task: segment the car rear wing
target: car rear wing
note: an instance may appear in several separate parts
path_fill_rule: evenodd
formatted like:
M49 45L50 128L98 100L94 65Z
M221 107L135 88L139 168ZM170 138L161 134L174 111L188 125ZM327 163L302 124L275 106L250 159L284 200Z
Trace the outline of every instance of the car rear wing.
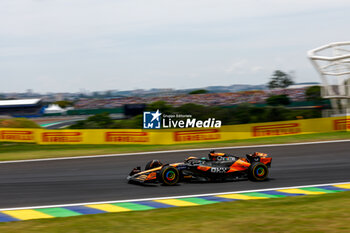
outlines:
M268 166L266 167L270 167L271 166L272 158L268 156L268 154L267 153L255 152L252 154L248 154L246 155L247 159L250 163L259 162L263 163L264 164Z
M254 151L253 156L267 157L268 157L268 154L267 153L255 152Z

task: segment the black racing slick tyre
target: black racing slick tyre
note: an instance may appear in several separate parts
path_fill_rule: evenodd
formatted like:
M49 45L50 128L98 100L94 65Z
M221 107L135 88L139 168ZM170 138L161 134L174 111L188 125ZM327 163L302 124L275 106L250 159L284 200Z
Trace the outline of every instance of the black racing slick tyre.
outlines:
M163 164L158 160L152 160L148 162L145 167L145 170L147 170L155 168L160 166Z
M168 166L164 166L160 171L158 175L158 178L159 182L165 185L169 185L170 186L175 185L179 182L180 178L180 173L178 169L174 167Z
M254 163L249 167L248 173L248 177L250 180L257 181L263 181L267 179L269 171L268 172L268 168L265 164L258 162Z

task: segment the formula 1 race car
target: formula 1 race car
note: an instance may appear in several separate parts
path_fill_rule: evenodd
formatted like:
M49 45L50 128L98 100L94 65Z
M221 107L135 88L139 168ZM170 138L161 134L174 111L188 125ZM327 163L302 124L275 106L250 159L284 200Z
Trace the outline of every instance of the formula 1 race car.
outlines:
M158 160L149 161L146 165L144 171L139 167L133 169L127 178L130 183L148 184L153 183L160 183L166 185L174 185L179 182L194 181L229 181L249 179L255 181L263 181L267 179L272 158L267 155L268 154L256 152L252 154L247 154L245 158L227 154L225 153L215 153L215 151L210 151L208 157L196 158L198 157L189 157L183 163L163 164Z

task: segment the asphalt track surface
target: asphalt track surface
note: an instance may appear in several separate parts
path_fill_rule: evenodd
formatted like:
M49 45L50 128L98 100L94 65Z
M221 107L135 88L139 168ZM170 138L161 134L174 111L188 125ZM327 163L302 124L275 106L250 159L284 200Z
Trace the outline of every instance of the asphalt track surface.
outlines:
M350 181L350 142L338 142L334 143L279 146L270 147L226 149L220 151L241 155L256 151L268 153L273 157L269 181L261 182L243 181L216 183L182 183L176 186L153 186L149 187L128 184L125 178L132 168L138 165L144 167L149 160L158 159L168 163L182 161L186 157L190 155L202 157L206 155L207 151L179 152L172 152L157 154L133 155L128 156L65 160L42 161L19 163L6 163L0 164L0 208L6 208L62 204L103 201L108 201L169 196L201 194L220 192L238 191L282 187L319 184Z

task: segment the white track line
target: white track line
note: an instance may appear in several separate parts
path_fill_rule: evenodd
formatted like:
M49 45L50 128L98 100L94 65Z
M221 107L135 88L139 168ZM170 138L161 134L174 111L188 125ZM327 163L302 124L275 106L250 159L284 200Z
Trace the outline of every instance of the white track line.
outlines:
M244 146L222 147L201 148L193 149L170 150L160 151L135 152L132 153L114 154L95 155L85 156L66 157L58 158L33 159L24 160L2 161L0 161L0 164L15 163L35 162L46 161L66 160L79 159L104 158L109 157L115 157L135 155L156 154L168 153L177 152L183 152L202 151L206 151L214 149L218 150L223 149L234 149L253 148L270 147L293 146L303 145L318 144L337 143L346 142L350 142L350 138L345 140L320 141L310 142L295 143L277 144L255 145Z
M229 194L243 193L252 192L271 191L273 190L288 189L314 187L323 186L334 185L349 184L350 182L341 182L337 183L329 183L325 184L309 185L298 186L282 187L263 189L248 190L240 191L225 192L213 193L202 194L188 195L177 196L159 197L152 198L130 199L126 200L104 201L94 202L80 203L62 204L54 205L34 206L22 207L10 208L6 208L0 209L0 211L17 210L30 209L51 208L61 207L74 206L88 205L99 204L103 204L116 203L127 202L148 201L156 200L169 199L198 197L207 196L211 196Z

